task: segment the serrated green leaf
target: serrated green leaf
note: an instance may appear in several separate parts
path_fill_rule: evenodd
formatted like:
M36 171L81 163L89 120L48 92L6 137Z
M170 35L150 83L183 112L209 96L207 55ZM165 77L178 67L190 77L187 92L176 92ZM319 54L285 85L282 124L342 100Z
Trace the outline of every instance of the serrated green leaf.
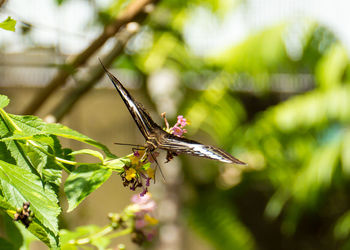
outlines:
M58 136L67 138L72 139L86 143L101 149L107 156L112 158L116 158L116 156L110 152L108 148L102 144L84 135L65 126L60 124L46 124L45 129L44 127L43 132Z
M26 140L30 139L35 140L43 140L46 138L41 136L48 136L53 135L75 140L83 142L98 148L102 150L107 156L111 158L115 158L116 156L110 152L108 148L102 144L86 136L63 125L59 124L47 124L43 122L40 118L33 116L21 116L9 114L9 116L12 120L22 131L14 133L8 128L4 119L4 126L6 126L4 131L0 136L3 141L14 140ZM1 127L0 132L1 134Z
M39 174L34 166L26 155L23 148L22 149L23 143L19 141L8 140L8 141L1 142L1 145L5 145L7 147L0 146L1 151L0 155L2 160L14 164L30 171L34 172L39 175ZM5 120L8 118L1 116L0 117L0 138L3 139L4 137L8 137L13 134L12 133L12 132L8 125L9 121Z
M13 206L5 200L3 196L0 195L0 208L6 211L7 210L11 210L15 211L15 207Z
M16 20L13 19L9 16L6 20L0 23L0 28L11 31L15 31Z
M23 151L29 159L32 165L36 170L40 176L41 178L42 176L42 171L45 166L47 163L47 154L44 153L38 149L33 146L24 144L22 146Z
M4 95L0 95L0 108L2 108L6 107L9 103L10 101L8 97Z
M10 153L7 149L6 144L4 142L0 142L0 160L3 160L12 164L15 164L16 163L14 159L12 157ZM1 128L1 124L0 126Z
M3 219L8 222L14 224L19 231L23 239L21 241L17 236L16 240L16 234L15 229L6 227L6 231L12 243L18 248L15 249L28 249L31 242L39 239L46 244L52 249L57 248L59 244L58 237L55 237L51 231L41 225L37 223L37 218L33 221L27 229L26 227L19 222L14 222L13 219L15 208L4 199L4 197L0 196L0 208L7 211L7 216L10 216ZM21 244L21 248L17 247L17 243Z
M64 186L64 190L67 196L69 206L68 211L69 212L75 208L92 192L102 185L111 175L112 171L109 169L107 169L98 164L92 165L82 165L72 172L67 179Z
M23 134L21 135L29 136L33 136L36 134L37 134L41 133L46 124L46 123L42 121L43 120L35 116L27 115L24 116L9 114L9 116L16 124L22 131Z
M60 213L60 209L58 205L58 200L54 191L47 184L44 188L38 176L26 170L15 165L0 161L0 181L3 194L7 202L8 202L15 207L22 207L24 201L28 201L31 203L30 208L35 214L35 218L39 220L43 225L45 227L51 231L56 235L58 234L58 221L57 217Z
M53 234L51 231L44 227L40 224L36 223L36 218L33 223L32 222L28 228L29 231L39 239L52 249L60 249L59 246L60 245L59 241L59 237L54 235ZM17 225L24 230L24 226L21 224Z
M103 155L99 152L94 150L88 149L81 149L83 150L74 151L69 154L72 155L87 154L93 156L100 159L102 163L104 159L103 160Z

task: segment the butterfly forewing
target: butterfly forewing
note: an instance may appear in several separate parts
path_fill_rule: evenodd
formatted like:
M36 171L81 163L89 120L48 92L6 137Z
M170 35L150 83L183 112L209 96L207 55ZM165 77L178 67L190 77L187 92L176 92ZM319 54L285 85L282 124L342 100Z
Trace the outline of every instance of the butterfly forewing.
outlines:
M141 104L134 100L134 99L129 93L123 86L117 78L113 75L104 67L102 63L101 63L108 76L112 82L126 105L136 124L146 140L150 136L151 132L155 127L159 127L151 118L147 112L143 107L142 104Z

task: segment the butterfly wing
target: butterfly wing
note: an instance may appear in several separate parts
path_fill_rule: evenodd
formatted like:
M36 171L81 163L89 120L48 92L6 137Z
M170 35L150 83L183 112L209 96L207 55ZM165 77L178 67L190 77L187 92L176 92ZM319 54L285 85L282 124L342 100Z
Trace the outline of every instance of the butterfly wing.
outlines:
M159 148L175 154L187 154L195 156L203 157L224 162L244 165L246 163L242 162L223 150L209 145L204 145L195 141L183 138L177 137L162 130L153 120L141 104L134 100L134 99L115 76L109 72L101 62L101 64L105 71L117 90L128 109L139 129L147 141L151 134L153 138L156 133L158 148Z
M152 132L155 128L160 128L152 119L148 113L141 104L134 100L134 99L124 87L118 79L105 68L101 61L100 61L105 71L120 95L125 104L138 127L142 134L145 138L147 140Z
M178 154L186 154L196 156L203 157L227 163L231 163L243 165L247 164L239 160L223 150L209 145L205 145L200 143L196 141L178 137L171 134L166 133L160 141L158 147L165 150Z

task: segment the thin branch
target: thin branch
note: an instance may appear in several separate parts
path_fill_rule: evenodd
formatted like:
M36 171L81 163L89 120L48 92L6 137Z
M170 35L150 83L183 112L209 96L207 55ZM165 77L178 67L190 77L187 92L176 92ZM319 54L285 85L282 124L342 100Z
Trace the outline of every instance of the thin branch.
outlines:
M91 68L87 74L90 77L86 80L80 81L77 82L79 83L77 87L71 90L55 107L44 120L52 122L57 122L61 120L71 109L77 101L93 87L104 74L105 72L102 66L98 63L97 65ZM117 35L115 44L111 51L102 59L103 63L108 67L114 60L117 57L123 52L123 49L128 40L137 32L138 28L138 23L130 23L121 31ZM137 25L137 28L128 26L133 26Z
M146 7L153 3L154 3L158 0L135 0L122 12L114 22L106 26L103 31L98 38L91 43L87 48L70 60L68 58L66 67L60 68L56 74L46 87L39 92L33 99L23 112L25 114L32 114L36 113L41 106L58 87L63 86L74 69L86 63L86 62L108 39L113 36L118 32L121 27L128 23L139 19L143 17L147 14L147 9Z

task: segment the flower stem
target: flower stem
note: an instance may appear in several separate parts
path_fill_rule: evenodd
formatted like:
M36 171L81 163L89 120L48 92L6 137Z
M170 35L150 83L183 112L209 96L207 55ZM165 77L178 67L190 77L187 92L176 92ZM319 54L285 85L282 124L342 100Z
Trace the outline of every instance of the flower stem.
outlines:
M88 237L77 240L76 241L70 243L77 245L82 245L90 243L93 239L99 238L106 235L114 230L115 229L111 226L107 226L100 231L96 233L91 235ZM107 236L109 238L114 238L128 234L132 232L132 228L131 227Z

